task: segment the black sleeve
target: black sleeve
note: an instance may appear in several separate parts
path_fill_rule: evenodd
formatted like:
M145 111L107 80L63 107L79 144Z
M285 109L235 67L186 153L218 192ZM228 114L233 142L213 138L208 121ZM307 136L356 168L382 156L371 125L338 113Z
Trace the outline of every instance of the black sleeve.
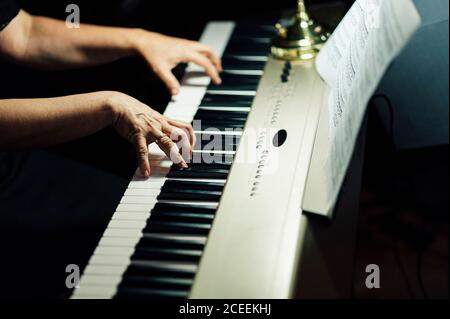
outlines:
M15 0L0 0L0 31L6 27L9 23L19 12L20 8L18 4Z

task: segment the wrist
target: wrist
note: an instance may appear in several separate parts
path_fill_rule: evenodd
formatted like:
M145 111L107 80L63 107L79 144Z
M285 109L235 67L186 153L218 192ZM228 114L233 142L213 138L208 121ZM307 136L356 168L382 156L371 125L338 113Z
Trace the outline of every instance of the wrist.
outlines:
M130 31L130 37L132 44L132 46L136 54L142 54L143 50L148 50L149 44L149 40L154 38L157 33L152 32L144 29L133 29L131 30Z
M127 97L127 95L120 92L112 91L106 91L104 92L100 92L100 98L102 107L102 111L103 110L108 113L109 119L111 124L114 125L123 113L125 109L125 105L124 101Z

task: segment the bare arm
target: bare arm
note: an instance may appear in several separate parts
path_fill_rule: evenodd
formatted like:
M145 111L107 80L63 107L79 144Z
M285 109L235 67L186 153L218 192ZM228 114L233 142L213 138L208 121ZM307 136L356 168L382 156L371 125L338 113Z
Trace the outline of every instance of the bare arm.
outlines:
M108 94L104 92L93 93L53 98L37 99L20 99L0 100L0 146L21 147L38 147L51 145L89 135L110 125L113 121L113 113L107 103Z
M192 128L189 124L168 119L137 100L124 94L116 92L96 92L93 93L53 98L37 99L22 99L0 100L0 147L37 147L51 145L89 135L106 127L113 126L119 134L135 145L140 168L144 176L150 176L150 167L148 159L148 145L157 141L159 146L170 159L181 166L186 167L186 162L190 157L195 138ZM172 141L177 141L177 145Z
M164 82L172 94L177 94L179 87L178 82L170 71L180 62L193 62L202 66L215 83L220 83L220 78L218 73L221 69L220 60L209 48L197 42L169 37L140 29L109 27L82 24L79 29L66 28L65 22L50 18L33 16L22 10L0 34L0 56L17 63L45 68L71 68L98 65L110 62L126 56L139 55L145 59L151 68Z
M69 68L95 65L110 62L129 55L137 54L134 42L138 30L130 29L84 25L79 29L70 29L66 27L64 22L46 17L33 16L22 10L0 34L0 52L10 60L18 63L37 67L54 69L59 68Z

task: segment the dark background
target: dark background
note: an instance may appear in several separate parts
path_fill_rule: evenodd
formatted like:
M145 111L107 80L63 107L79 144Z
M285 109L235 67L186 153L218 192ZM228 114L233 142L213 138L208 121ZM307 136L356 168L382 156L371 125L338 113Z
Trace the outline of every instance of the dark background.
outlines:
M408 88L415 95L406 98L384 89L382 85L378 93L389 93L390 108L383 99L374 100L370 107L367 152L364 175L357 259L355 263L355 297L376 298L403 298L448 297L448 91L432 92ZM0 297L19 298L63 298L68 295L64 286L65 266L69 263L84 265L90 257L129 181L136 167L133 149L111 130L107 129L95 135L48 149L6 153L6 160L0 163L0 248L2 254L0 265ZM207 21L229 19L249 23L273 23L284 11L294 8L295 0L259 1L164 1L124 0L120 1L78 0L81 11L81 22L99 24L138 27L186 38L198 39ZM23 97L43 97L103 90L117 90L130 94L162 112L169 98L163 86L138 58L129 58L98 68L60 72L42 72L0 63L0 98ZM411 141L411 137L397 139L395 135L412 129L407 123L418 123L423 112L432 113L417 106L417 117L410 119L408 107L411 100L433 101L432 106L440 104L436 117L442 120L446 114L447 121L432 122L429 136L439 136L420 143L408 143L414 147L402 147L395 143L400 140ZM420 38L406 58L399 58L387 75L384 88L393 88L393 83L403 83L411 75L397 76L408 70L420 78L429 74L429 68L415 68L422 60L415 52L423 43ZM65 6L75 1L44 0L35 1L20 1L28 12L66 19ZM388 279L382 283L383 290L367 292L363 287L364 264L378 263ZM321 19L339 15L333 4L349 6L353 1L310 0L316 15ZM434 78L440 76L448 82L448 50L442 61L434 58ZM422 137L427 135L419 129L415 136ZM182 66L175 71L177 75L182 75ZM404 92L401 86L395 88L394 92ZM332 5L325 10L320 9L326 5ZM433 132L447 132L445 136Z

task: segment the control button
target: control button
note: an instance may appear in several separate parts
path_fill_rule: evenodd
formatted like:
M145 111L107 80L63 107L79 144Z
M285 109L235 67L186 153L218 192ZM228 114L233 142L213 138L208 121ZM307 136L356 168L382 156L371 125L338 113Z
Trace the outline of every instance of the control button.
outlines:
M287 131L283 129L281 130L280 130L274 135L273 140L273 145L276 147L280 147L286 142L287 136Z

